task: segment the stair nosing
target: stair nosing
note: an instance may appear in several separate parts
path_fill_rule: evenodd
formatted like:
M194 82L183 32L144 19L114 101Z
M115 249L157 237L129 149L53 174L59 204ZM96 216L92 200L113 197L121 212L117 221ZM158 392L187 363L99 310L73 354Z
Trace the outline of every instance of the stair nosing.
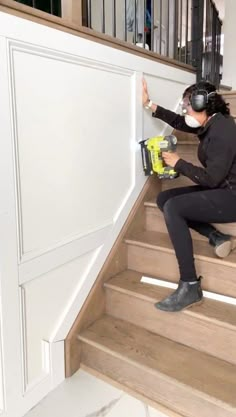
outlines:
M169 247L167 248L158 244L149 243L144 241L141 241L134 237L126 237L125 239L124 237L124 242L129 245L135 245L133 246L143 247L155 250L159 250L162 252L174 254L175 253L174 248ZM236 263L231 262L225 260L221 258L215 258L208 256L201 255L194 252L194 258L200 260L217 264L224 265L229 267L236 268ZM168 236L168 234L167 233L159 232L152 232L163 235Z
M200 312L197 312L186 309L185 309L180 313L190 316L203 320L207 322L216 324L219 327L226 328L234 332L236 332L236 325L234 325L216 318L209 317L205 315ZM104 283L104 287L120 293L129 295L137 299L148 302L149 303L155 303L160 300L142 294L133 292L132 290L124 289L120 286L112 284L108 281Z
M124 361L125 362L149 372L154 375L159 374L165 380L172 383L189 390L197 395L202 398L210 402L210 403L219 405L229 411L235 411L235 407L231 406L226 402L219 399L182 382L175 378L167 375L161 370L154 370L149 366L145 365L141 363L137 360L128 358L126 355L115 351L110 347L106 347L104 344L88 339L90 338L82 335L87 332L85 331L81 334L77 336L78 340L88 344L109 354L115 357ZM181 345L180 343L173 341L172 342L177 345ZM199 352L198 350L188 347L193 351ZM154 334L152 332L145 329L146 332ZM159 336L163 339L168 339L163 336ZM118 319L114 319L117 321L125 321ZM130 325L134 327L139 327L132 324ZM227 362L223 360L217 359L222 362ZM109 316L105 316L108 317L113 317ZM205 355L212 356L207 354Z
M152 399L152 398L147 395L141 394L136 390L126 386L122 384L122 383L107 375L102 371L99 371L94 369L90 366L87 365L83 363L81 363L81 369L83 369L89 373L107 382L116 387L117 387L118 384L119 389L124 391L131 395L139 400L141 396L141 402L143 402L143 398L145 397L145 401L148 402L151 407L155 408L160 412L164 413L165 416L174 417L186 417L190 416L185 413L184 415L182 412L171 409L166 405L162 404L162 403ZM171 416L169 416L170 414L171 412Z

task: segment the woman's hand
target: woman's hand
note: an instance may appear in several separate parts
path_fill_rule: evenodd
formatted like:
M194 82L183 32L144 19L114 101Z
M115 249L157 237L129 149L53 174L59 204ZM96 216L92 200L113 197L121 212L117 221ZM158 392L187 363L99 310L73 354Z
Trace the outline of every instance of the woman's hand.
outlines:
M143 106L145 106L149 100L149 96L147 86L147 84L144 78L143 78L142 82L143 86L142 95L142 100Z
M174 168L176 164L180 158L177 153L173 152L163 152L162 155L164 160L166 164L167 165L173 168Z

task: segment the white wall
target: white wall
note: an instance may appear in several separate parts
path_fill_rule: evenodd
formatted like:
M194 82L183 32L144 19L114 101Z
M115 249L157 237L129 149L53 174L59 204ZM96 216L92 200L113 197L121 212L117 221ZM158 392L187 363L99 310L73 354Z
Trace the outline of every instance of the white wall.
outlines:
M145 181L138 142L142 138L167 131L163 123L152 119L148 111L143 112L141 101L141 80L144 74L147 79L152 100L175 109L185 86L193 83L195 78L193 74L123 52L0 12L0 58L1 62L0 93L0 190L1 194L0 219L0 266L1 322L2 359L3 387L1 391L1 370L0 375L0 407L4 408L2 417L21 417L64 378L64 340L92 286Z
M4 388L3 381L3 369L2 352L2 324L0 319L0 416L3 411L4 407L4 395L3 386ZM0 317L1 319L1 315Z
M226 0L225 3L225 15L223 24L224 42L224 46L223 69L223 77L222 84L224 84L232 87L234 91L236 88L236 61L235 44L234 46L236 35L236 23L235 25L236 17L236 4L235 0Z
M218 11L219 11L219 16L221 20L224 20L225 14L225 7L228 0L214 0L214 2Z

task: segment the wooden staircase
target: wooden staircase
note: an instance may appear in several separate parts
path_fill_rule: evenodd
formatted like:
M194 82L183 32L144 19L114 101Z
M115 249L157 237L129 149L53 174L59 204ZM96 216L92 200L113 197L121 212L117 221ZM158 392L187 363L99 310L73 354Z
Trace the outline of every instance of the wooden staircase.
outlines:
M140 282L143 275L159 278L166 281L177 282L179 277L178 269L173 248L168 236L162 213L156 208L155 197L161 189L192 183L183 176L176 180L161 182L155 178L150 178L137 203L94 287L66 340L66 364L68 377L80 366L151 404L170 417L236 417L236 306L206 298L203 304L177 313L166 313L155 308L154 304L169 294L173 290ZM197 270L204 278L202 282L203 289L236 298L236 250L223 260L215 257L213 250L206 239L193 232L194 248ZM184 158L196 162L196 140L192 135L188 137L179 135L178 153Z

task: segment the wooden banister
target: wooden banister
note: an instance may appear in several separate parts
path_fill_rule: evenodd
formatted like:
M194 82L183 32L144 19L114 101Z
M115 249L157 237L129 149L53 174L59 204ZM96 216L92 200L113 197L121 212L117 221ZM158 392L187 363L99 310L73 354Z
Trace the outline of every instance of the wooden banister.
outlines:
M106 34L101 33L78 24L75 20L71 21L69 18L69 6L68 8L67 13L68 18L61 18L25 5L13 0L0 0L0 11L10 14L57 29L86 39L106 45L110 47L130 53L135 55L171 66L180 69L193 73L196 73L195 69L191 66L166 57L124 41L112 37ZM74 4L78 2L81 6L81 0L71 0ZM70 16L76 12L76 8L72 8ZM80 19L82 19L82 9L80 15ZM77 16L79 16L78 12ZM74 15L73 19L75 19Z

